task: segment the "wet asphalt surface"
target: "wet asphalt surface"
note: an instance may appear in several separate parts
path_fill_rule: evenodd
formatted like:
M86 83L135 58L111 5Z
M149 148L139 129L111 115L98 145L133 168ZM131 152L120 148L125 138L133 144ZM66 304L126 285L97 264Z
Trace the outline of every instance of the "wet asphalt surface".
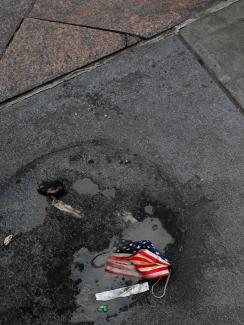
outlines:
M0 233L2 240L7 231L22 235L0 251L0 324L22 325L29 324L162 324L240 324L244 316L243 301L243 174L243 137L242 116L178 38L168 38L131 49L92 71L83 74L1 111L0 130L0 186ZM148 292L120 302L108 302L110 312L103 314L97 312L93 294L106 283L103 273L93 282L90 260L97 254L107 250L115 238L126 236L153 235L159 240L157 230L162 226L164 233L161 246L172 261L174 269L165 300L157 300ZM53 207L50 200L37 192L38 185L45 180L60 180L65 185L66 193L61 200L80 211L81 219L77 219ZM85 178L93 187L87 192L80 184ZM111 280L111 286L129 284L127 279L121 279L117 284ZM140 233L135 231L144 223L148 225ZM133 228L127 215L133 218Z
M11 258L2 266L2 273L6 275L2 292L3 303L3 322L30 324L34 322L46 324L68 322L71 311L73 323L96 320L101 325L112 320L134 303L145 303L149 299L148 294L140 295L139 299L121 299L117 302L109 302L110 311L103 315L96 310L102 302L95 304L95 293L126 286L138 282L138 280L108 275L101 269L97 279L91 263L93 258L99 253L108 251L116 238L136 240L151 239L162 251L166 246L172 261L176 260L182 248L182 234L177 222L178 217L161 198L168 196L171 191L166 179L161 175L158 166L146 161L142 164L142 157L127 150L118 150L108 141L91 141L43 157L28 165L14 175L2 195L1 216L6 221L5 231L11 230L15 234L23 234L2 251L3 256ZM76 218L53 207L50 198L41 196L36 190L43 180L59 180L65 187L66 194L61 197L63 201L80 211L81 219ZM157 234L157 229L162 224L166 232ZM7 306L15 306L9 314ZM144 220L155 221L143 224ZM143 228L139 232L140 222ZM122 315L121 321L127 316ZM101 287L106 280L106 285Z

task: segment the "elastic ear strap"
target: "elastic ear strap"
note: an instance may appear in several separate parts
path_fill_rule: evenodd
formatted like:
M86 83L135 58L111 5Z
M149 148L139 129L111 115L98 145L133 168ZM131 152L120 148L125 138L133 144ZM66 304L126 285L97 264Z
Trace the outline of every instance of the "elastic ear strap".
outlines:
M105 266L106 262L103 263L99 265L95 263L97 257L104 255L109 253L109 251L104 251L106 252L103 252L97 255L92 259L91 264L94 268L101 268Z
M157 283L154 283L151 289L151 292L154 297L158 299L160 299L164 297L165 296L168 284L171 274L169 272L169 274L165 283L164 290L163 289L163 294L159 296L158 296L154 293L154 289L157 284L159 283L162 278L160 278L155 282Z

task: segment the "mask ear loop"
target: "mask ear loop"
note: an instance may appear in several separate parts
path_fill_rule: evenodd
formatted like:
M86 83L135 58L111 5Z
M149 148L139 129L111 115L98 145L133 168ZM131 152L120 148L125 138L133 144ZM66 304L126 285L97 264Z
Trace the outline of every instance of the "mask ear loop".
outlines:
M171 274L170 272L165 283L164 290L163 289L163 294L159 296L154 293L154 289L156 285L160 282L162 278L160 278L155 282L157 283L154 283L151 289L151 292L154 297L158 299L160 299L164 297L165 296L168 284Z
M103 252L97 255L92 259L91 264L94 268L101 268L105 266L106 262L105 262L101 264L96 264L96 262L95 262L97 258L98 257L109 253L109 251L104 251L106 252Z

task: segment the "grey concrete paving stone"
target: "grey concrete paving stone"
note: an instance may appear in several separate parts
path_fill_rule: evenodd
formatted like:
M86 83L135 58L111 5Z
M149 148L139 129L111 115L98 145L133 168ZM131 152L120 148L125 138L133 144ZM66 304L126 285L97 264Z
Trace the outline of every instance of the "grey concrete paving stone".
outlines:
M240 0L234 4L220 11L205 17L193 23L181 30L181 34L190 46L195 50L205 63L210 70L214 72L219 80L230 92L240 105L244 108L244 25L244 1Z
M95 251L106 248L106 242L121 225L113 214L117 203L126 207L134 204L142 191L145 199L166 206L172 213L167 218L164 209L161 217L169 221L168 228L176 243L170 251L178 263L164 300L155 300L150 294L136 297L132 306L118 313L108 320L105 316L94 324L182 324L186 325L207 324L227 325L241 324L244 317L243 300L243 246L243 198L244 140L243 117L178 37L173 37L133 47L105 64L12 106L1 109L0 130L0 156L1 214L0 233L2 238L5 231L10 228L16 233L23 231L22 237L5 250L0 251L0 274L1 290L0 309L2 324L68 324L72 320L83 325L81 306L76 306L79 291L88 284L83 278L81 283L74 282L70 279L74 253L82 260L81 247ZM116 197L110 203L101 196L94 197L93 201L68 194L64 199L83 211L85 218L80 221L72 221L52 209L45 198L39 196L35 189L40 180L59 177L65 178L68 186L77 178L88 177L103 187L116 187ZM173 248L180 254L174 255Z

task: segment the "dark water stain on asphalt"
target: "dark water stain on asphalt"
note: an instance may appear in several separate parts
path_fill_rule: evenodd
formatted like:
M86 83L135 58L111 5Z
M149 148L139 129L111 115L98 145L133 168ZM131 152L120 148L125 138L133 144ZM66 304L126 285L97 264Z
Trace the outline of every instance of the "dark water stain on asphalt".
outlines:
M98 254L110 250L116 240L121 238L134 240L149 239L161 250L165 250L174 263L178 258L182 239L182 235L178 225L178 214L168 207L167 203L174 200L173 191L166 179L162 178L156 166L126 149L116 147L99 140L68 148L40 158L17 172L9 181L8 185L0 194L1 205L0 210L0 237L9 229L16 233L23 232L22 236L11 244L8 248L0 251L0 263L1 267L0 278L0 324L23 325L66 325L71 323L94 322L94 324L123 324L129 316L129 311L139 304L147 306L151 298L149 292L108 302L110 312L102 314L97 311L98 304L95 300L95 293L136 283L137 279L118 277L107 274L102 269L92 268L91 259ZM77 219L53 207L50 198L44 197L37 193L38 185L45 181L53 181L62 179L66 189L66 193L61 200L81 211L83 218ZM120 164L121 160L130 159L130 164ZM87 163L92 156L97 165ZM15 182L20 178L22 182Z

